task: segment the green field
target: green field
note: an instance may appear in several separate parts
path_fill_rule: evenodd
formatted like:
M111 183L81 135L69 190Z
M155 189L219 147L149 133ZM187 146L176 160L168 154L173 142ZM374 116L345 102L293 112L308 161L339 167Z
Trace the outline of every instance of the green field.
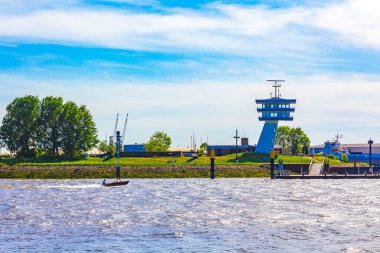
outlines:
M15 179L85 179L106 178L115 179L115 167L84 166L54 166L50 167L24 166L18 167L6 167L0 168L0 178ZM146 166L128 167L121 167L121 178L210 178L210 170L209 166L161 166L157 167L151 166ZM260 168L250 165L252 166L215 167L215 174L217 178L226 177L269 177L269 170L265 168Z
M68 166L79 165L83 166L90 165L111 166L116 164L116 158L112 158L108 160L104 160L103 158L94 157L90 157L87 159L74 159L70 160L61 158L53 159L40 159L36 158L32 159L8 158L2 158L0 161L0 165L35 166ZM152 166L175 165L210 165L210 158L206 156L202 156L189 162L190 157L156 157L150 158L128 157L124 157L120 159L120 164L126 166ZM270 162L268 155L257 154L253 153L239 153L238 156L239 163L237 165L256 165ZM310 163L311 159L310 157L304 157L280 155L276 156L275 163L277 163L279 159L282 159L284 163ZM235 161L235 154L231 154L229 155L216 157L215 162L216 165L236 165ZM330 164L341 163L337 160L330 160Z
M37 179L84 178L115 178L115 172L116 158L105 160L103 158L93 157L67 160L63 158L50 159L36 158L32 159L10 158L1 157L0 164L0 178L16 178L20 179L25 178ZM210 174L210 158L206 156L202 156L194 160L190 161L190 157L162 157L146 158L128 157L120 159L122 177L129 178L207 178ZM235 163L235 154L216 157L215 162L216 177L269 177L269 156L267 155L252 153L239 153L238 156L239 163ZM286 164L310 164L312 157L306 157L279 155L275 157L275 164L281 159ZM338 160L321 157L313 157L317 162L322 162L324 159L332 165L346 165Z

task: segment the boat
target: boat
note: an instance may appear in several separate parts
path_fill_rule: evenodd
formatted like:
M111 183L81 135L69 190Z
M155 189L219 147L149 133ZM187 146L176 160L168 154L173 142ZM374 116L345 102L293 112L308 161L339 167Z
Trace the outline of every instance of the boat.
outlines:
M118 130L116 133L116 151L117 149L116 155L117 159L116 172L116 177L117 181L106 183L106 179L103 180L102 185L102 186L109 187L126 185L130 182L128 181L121 181L120 178L120 154L121 138L120 133Z
M108 187L119 186L126 185L130 182L128 181L117 181L108 183L104 182L106 181L105 178L102 184L102 186Z

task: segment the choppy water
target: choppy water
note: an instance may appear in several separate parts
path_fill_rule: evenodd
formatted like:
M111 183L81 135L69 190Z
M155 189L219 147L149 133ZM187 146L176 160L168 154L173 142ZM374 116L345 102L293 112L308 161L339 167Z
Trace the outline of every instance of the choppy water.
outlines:
M0 180L0 252L81 252L85 251L130 252L380 252L380 180L292 180L246 179L217 179L213 181L206 179L132 179L128 186L116 188L105 188L100 186L101 180Z

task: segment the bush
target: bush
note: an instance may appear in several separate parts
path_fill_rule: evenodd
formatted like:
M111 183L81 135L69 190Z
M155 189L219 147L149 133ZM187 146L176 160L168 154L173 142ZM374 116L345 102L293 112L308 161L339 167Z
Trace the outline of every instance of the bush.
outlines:
M348 162L348 156L346 154L342 154L341 159L342 162Z
M337 158L333 155L329 155L327 156L329 159L333 159L333 160Z

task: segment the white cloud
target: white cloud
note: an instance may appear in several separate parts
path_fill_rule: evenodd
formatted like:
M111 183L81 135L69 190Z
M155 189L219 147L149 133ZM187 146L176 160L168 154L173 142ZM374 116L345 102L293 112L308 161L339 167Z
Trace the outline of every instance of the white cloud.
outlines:
M41 98L48 95L62 96L67 100L72 100L78 103L87 105L93 114L99 130L99 137L103 139L107 131L109 135L113 129L116 113L130 113L130 120L128 126L128 142L144 142L154 131L161 130L167 131L172 136L174 145L186 146L192 132L204 138L208 137L211 144L233 144L233 132L237 127L242 135L244 129L252 144L256 143L261 131L262 123L258 122L254 98L267 98L272 87L266 82L257 80L250 82L226 82L201 81L182 83L128 83L124 81L103 82L94 80L88 80L60 81L56 80L34 81L14 76L4 76L0 78L0 89L7 91L2 94L0 117L4 115L5 107L13 98L30 94L37 95ZM380 101L379 81L370 76L350 75L346 76L333 76L289 77L282 90L283 97L297 99L296 110L294 122L288 123L293 126L301 126L310 136L314 144L318 144L330 138L338 132L344 135L344 142L363 142L371 137L376 141L380 141L379 129L380 125L380 112L376 106L377 101ZM279 124L288 124L284 122Z
M246 53L256 53L269 50L263 50L271 43L276 45L279 53L284 48L290 47L294 49L299 49L295 44L297 39L303 41L303 38L290 30L283 32L286 26L301 22L307 14L304 10L297 8L279 11L257 8L246 9L238 6L214 5L211 10L202 11L174 10L169 14L154 14L107 11L77 9L61 10L43 10L31 12L26 14L8 15L4 14L0 16L0 35L10 40L21 41L27 40L42 41L57 43L68 43L129 49L166 50L178 48L196 50L208 50L226 52L233 54ZM276 37L272 34L282 34ZM260 43L261 38L265 41Z
M336 38L337 40L341 40L342 43L347 42L352 42L359 46L367 47L371 47L376 49L380 49L380 33L378 32L380 29L380 2L371 0L350 0L345 2L328 6L324 8L317 9L311 20L311 24L324 29L332 31L341 36Z
M336 4L310 7L294 7L282 9L271 9L261 6L210 4L199 10L169 8L163 13L133 13L124 9L117 10L109 8L86 8L73 0L68 4L62 6L59 1L52 0L47 2L37 1L29 11L17 13L11 11L0 14L0 36L10 41L41 41L55 43L109 47L126 49L165 50L183 49L188 50L208 50L233 54L251 54L256 55L292 53L292 51L305 52L318 49L318 43L330 40L341 43L354 43L359 46L380 49L380 4L371 0L351 0ZM5 1L5 6L24 6L22 1L11 2ZM126 0L134 4L134 0Z

